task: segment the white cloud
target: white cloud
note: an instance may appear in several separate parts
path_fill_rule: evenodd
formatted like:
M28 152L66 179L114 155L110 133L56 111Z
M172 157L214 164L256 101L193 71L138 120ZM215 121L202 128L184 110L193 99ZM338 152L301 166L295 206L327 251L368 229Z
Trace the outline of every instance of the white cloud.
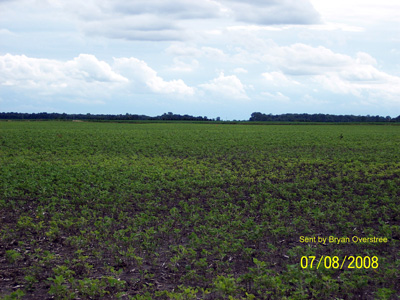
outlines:
M223 51L217 48L209 47L201 47L202 55L208 58L217 59L225 59L226 56Z
M394 49L394 48L390 50L390 53L395 55L399 55L400 54L400 50L396 49Z
M167 81L163 80L160 76L158 76L156 71L151 68L143 61L136 58L130 57L132 58L114 58L114 68L120 72L140 85L144 84L152 91L158 93L169 94L194 95L194 88L187 86L181 79L177 80Z
M175 72L192 72L198 68L199 67L199 63L196 59L192 59L188 62L183 60L179 58L174 58L174 62L173 66L168 70Z
M329 101L318 99L317 99L311 95L307 94L305 94L301 99L301 103L304 105L313 106L313 107L322 105L327 104L329 104Z
M356 62L359 64L364 64L376 66L377 64L377 63L376 59L372 57L372 56L367 53L363 52L358 52L356 58Z
M276 102L287 103L291 102L291 101L290 97L287 96L280 92L271 93L269 92L262 92L261 95L268 100L272 100Z
M268 63L267 65L281 71L267 72L262 74L263 78L275 86L287 85L292 87L300 84L304 86L319 86L328 91L337 94L345 94L355 96L364 100L362 101L376 101L377 97L389 104L398 103L400 96L400 77L391 75L380 70L376 59L367 53L363 52L359 52L353 57L345 54L337 53L325 47L314 47L300 43L281 47L277 45L263 49L264 54L254 53L253 57L247 51L247 56L249 60L253 59Z
M400 4L398 0L383 0L378 2L374 0L354 0L350 1L344 0L337 0L333 1L329 0L310 0L313 5L321 14L324 20L329 21L338 21L345 22L348 24L366 24L386 22L398 22L398 12L400 8Z
M348 68L348 69L338 73L328 73L314 76L313 80L328 90L334 93L345 94L350 94L357 97L361 97L373 101L380 97L382 105L386 102L391 103L399 103L400 91L400 77L392 76L377 70L370 66L354 66L354 69Z
M15 33L14 33L7 29L2 28L1 30L0 28L0 35L9 36L16 36Z
M227 98L238 99L238 100L249 99L245 91L245 87L236 75L225 76L223 72L221 72L218 78L214 78L213 80L208 83L202 84L198 86L217 95L221 95Z
M240 68L235 68L234 71L236 74L247 74L248 72L248 70L238 67Z
M236 31L247 31L251 32L268 31L281 31L287 27L285 26L273 26L267 25L269 26L263 25L256 25L250 24L252 25L240 25L228 26L226 29L233 32Z
M307 29L321 31L329 31L340 30L344 32L353 32L357 33L365 31L365 28L360 26L350 25L344 23L324 22L326 23L311 25L307 26ZM285 28L290 29L290 25Z
M143 61L133 58L122 58L114 59L114 63L112 66L105 62L98 60L94 55L82 54L75 58L66 62L55 60L32 58L22 55L15 55L7 54L0 57L0 85L4 86L13 87L17 89L34 90L38 93L46 95L57 94L77 95L82 98L103 95L113 90L118 91L123 88L126 89L143 89L148 88L151 92L163 94L194 95L194 89L188 86L181 80L165 81L152 69Z
M283 73L295 76L302 76L311 80L333 93L348 94L359 97L381 97L393 101L400 96L400 77L390 75L377 69L377 63L375 59L367 53L361 52L357 53L355 59L347 55L336 53L324 47L313 47L302 44L293 44L295 45L284 47L280 47L274 51L274 56L269 57L278 62L276 66L281 68ZM264 73L267 77L271 79L271 74Z
M189 56L198 57L202 56L202 54L201 50L195 47L191 46L186 46L186 44L184 43L175 43L171 45L164 51L167 53L167 54L177 56Z
M194 46L187 46L183 43L174 43L167 48L166 51L167 54L177 56L183 56L201 58L205 58L219 60L224 60L228 57L227 56L221 49L210 47L202 47L198 48Z
M128 79L113 71L110 65L103 61L99 61L94 55L85 54L81 54L72 60L65 63L66 75L71 76L77 79L82 79L86 81L114 82L128 82Z
M281 72L267 72L262 74L263 78L268 82L276 86L282 86L299 85L300 83L294 80L290 79L285 75Z
M129 80L114 72L106 62L100 61L92 55L82 54L70 61L65 62L47 59L31 58L24 55L15 55L7 54L0 57L0 79L1 85L11 86L15 86L19 88L33 88L50 89L55 90L75 86L79 83L80 85L105 84L109 87L116 83L125 83Z
M319 74L326 71L338 70L351 63L351 58L346 55L335 53L331 50L321 46L317 47L313 47L308 45L298 43L290 46L277 47L271 51L269 58L273 60L278 59L278 63L285 73L296 75L308 75Z
M284 31L284 30L288 31L294 29L302 29L306 28L307 30L324 31L333 31L340 30L344 32L361 32L365 31L365 28L360 26L350 25L342 23L327 22L323 23L310 24L305 27L304 24L290 24L274 25L276 24L268 25L256 25L252 24L228 26L226 29L233 32L238 31L259 32L257 33L266 32L271 32Z

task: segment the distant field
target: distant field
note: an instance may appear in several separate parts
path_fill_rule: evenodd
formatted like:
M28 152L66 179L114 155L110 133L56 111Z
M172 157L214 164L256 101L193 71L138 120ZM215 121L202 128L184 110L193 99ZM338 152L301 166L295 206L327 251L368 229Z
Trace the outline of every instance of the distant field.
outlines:
M73 122L0 122L0 299L108 299L400 299L400 127L387 125L288 125L250 126L226 124L166 123L132 124ZM313 240L331 237L338 239L324 245Z

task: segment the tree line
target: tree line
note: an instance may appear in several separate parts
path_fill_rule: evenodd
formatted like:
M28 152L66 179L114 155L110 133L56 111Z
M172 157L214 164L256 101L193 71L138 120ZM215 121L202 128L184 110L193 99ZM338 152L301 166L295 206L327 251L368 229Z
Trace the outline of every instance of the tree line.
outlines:
M48 113L46 112L34 113L0 112L0 119L21 120L91 120L95 121L104 120L120 120L155 121L159 120L180 121L220 121L220 117L214 118L209 118L206 116L196 116L175 114L171 112L165 113L161 115L153 117L145 115L131 114L128 113L124 114L77 114L55 113ZM400 114L397 118L392 118L389 116L384 117L379 115L373 116L368 115L364 116L346 115L318 114L299 114L291 113L274 115L254 111L248 121L253 122L330 122L400 122Z
M255 112L251 114L249 121L253 121L262 122L266 121L281 122L400 122L400 114L397 118L392 118L389 116L384 117L379 115L373 116L368 115L364 116L346 115L319 114L296 114L290 113L277 115L260 113L261 112Z
M159 116L152 117L144 115L132 114L127 113L125 114L89 114L91 113L83 114L50 113L43 112L39 113L32 113L2 112L0 115L0 119L30 120L140 120L165 120L188 121L213 121L217 119L210 119L205 116L197 116L173 114L172 112L165 113Z

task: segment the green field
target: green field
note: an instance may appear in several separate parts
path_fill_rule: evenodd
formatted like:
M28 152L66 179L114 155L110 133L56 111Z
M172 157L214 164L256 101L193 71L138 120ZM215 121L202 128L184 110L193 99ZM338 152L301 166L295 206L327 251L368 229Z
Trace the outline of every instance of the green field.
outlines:
M180 299L400 299L400 126L354 125L253 125L161 123L139 124L71 122L14 122L0 122L0 299L7 299ZM339 239L342 243L316 243L313 239L331 237ZM379 242L372 239L361 241L356 238L383 238Z

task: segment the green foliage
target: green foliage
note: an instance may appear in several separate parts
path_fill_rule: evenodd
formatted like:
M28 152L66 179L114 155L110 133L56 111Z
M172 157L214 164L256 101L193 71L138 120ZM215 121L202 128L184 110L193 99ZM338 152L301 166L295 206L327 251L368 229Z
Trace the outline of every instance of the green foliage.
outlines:
M165 291L157 293L156 294L157 297L161 297L165 296L169 299L184 300L197 299L198 289L197 289L190 287L186 287L182 285L178 286L179 291L175 292L176 291L169 292L171 291ZM209 294L209 291L207 290L202 289L203 295L203 297L208 294Z
M58 275L60 276L56 276L53 278L48 278L48 280L52 282L49 292L50 295L54 295L56 298L61 299L67 298L68 299L70 297L67 297L68 293L68 288L66 280L62 275Z
M25 294L21 289L17 289L17 290L8 295L5 295L1 296L0 294L0 299L3 300L7 300L22 299Z
M24 277L25 280L27 284L27 288L28 290L33 288L34 285L39 282L37 278L35 276L31 275L28 275Z
M396 294L396 291L386 288L379 288L375 295L376 299L383 299L381 300L391 299L392 296Z
M60 122L3 122L0 131L0 235L4 259L1 265L14 271L4 272L0 292L9 294L14 286L25 285L19 291L29 297L40 291L57 299L96 299L109 297L139 299L195 299L201 298L234 299L340 299L344 296L391 299L399 289L399 223L400 165L399 160L400 126L337 126L333 125L275 126L257 126L210 124L111 124ZM300 265L301 256L329 256L379 256L379 269L302 269ZM386 237L389 243L333 244L299 243L299 236L354 236L366 237ZM18 298L17 291L5 297Z
M77 288L80 294L84 296L92 298L95 297L95 298L102 297L107 293L104 288L105 288L104 282L99 280L100 279L93 279L85 278L82 280L78 280L78 286Z
M22 254L15 250L7 250L6 252L6 256L7 260L11 263L15 263L21 260L22 258Z
M218 275L213 284L215 289L220 296L221 294L221 297L231 296L239 294L240 289L237 284L237 280L230 276L226 276L228 277Z

